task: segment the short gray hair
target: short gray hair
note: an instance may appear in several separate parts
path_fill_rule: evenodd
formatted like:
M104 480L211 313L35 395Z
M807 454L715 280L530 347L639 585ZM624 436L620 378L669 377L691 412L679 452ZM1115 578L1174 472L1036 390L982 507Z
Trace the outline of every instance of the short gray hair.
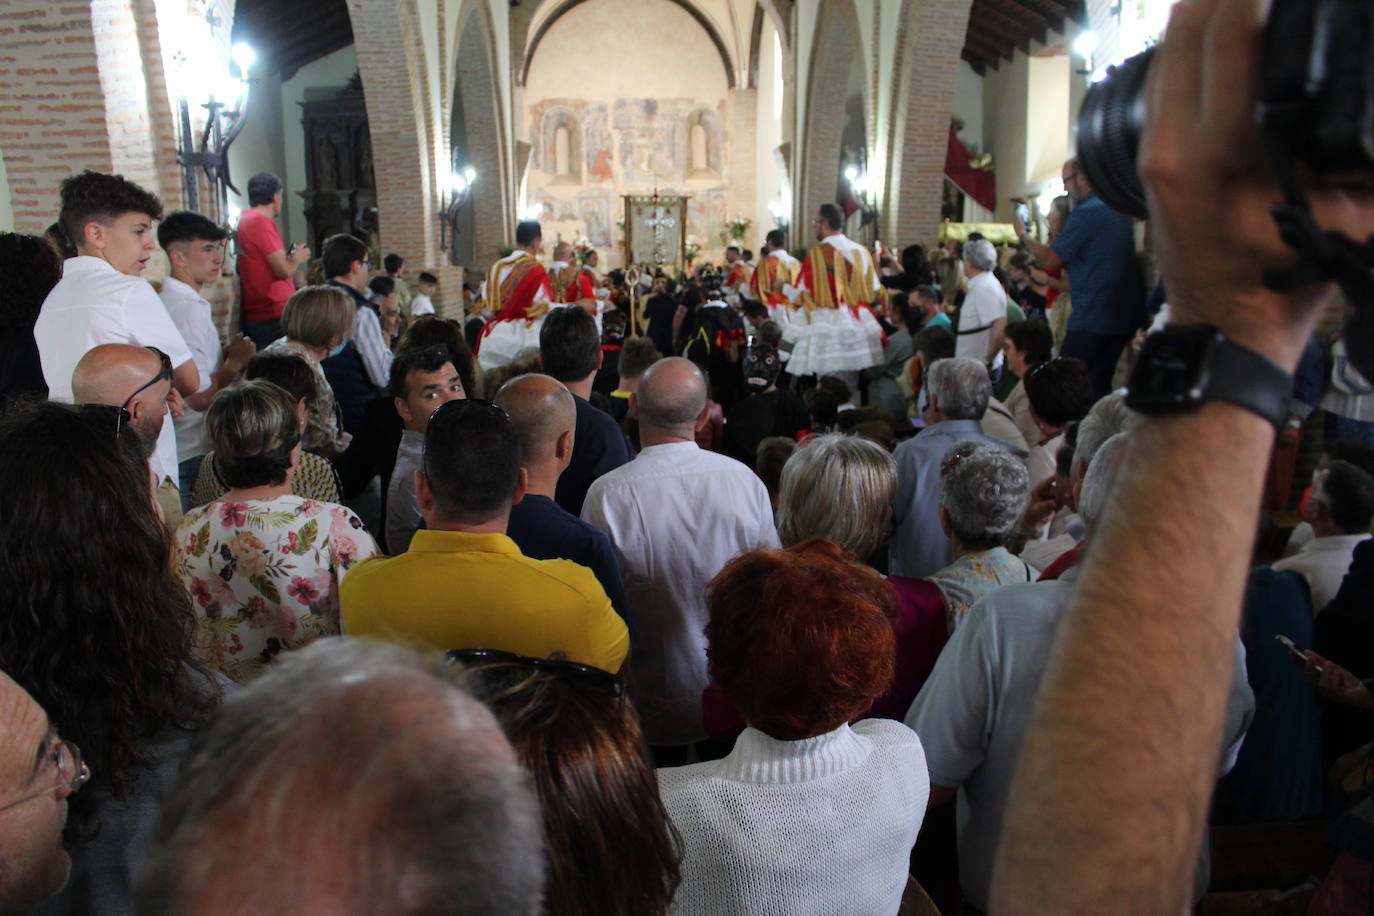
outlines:
M940 413L947 419L968 419L981 420L986 411L992 395L992 386L986 366L978 360L968 357L955 357L935 361L926 371L926 384L937 400Z
M963 256L977 271L990 271L997 267L998 259L996 250L992 242L985 239L978 239L964 243Z
M1087 470L1080 495L1078 509L1087 532L1094 533L1106 512L1110 497L1126 455L1129 433L1122 432L1112 436L1098 448Z
M787 547L812 537L823 537L865 561L881 544L886 534L896 485L896 464L890 453L872 441L855 436L833 433L814 437L797 449L783 467L778 505L778 526L781 543Z
M544 856L538 803L495 719L487 709L447 678L439 656L367 640L335 637L285 655L270 671L225 702L219 718L201 737L163 808L137 877L138 912L145 914L250 912L276 914L323 910L344 913L538 913L544 873Z
M1138 414L1126 406L1124 392L1113 392L1098 400L1078 426L1073 465L1083 469L1077 473L1082 473L1089 468L1098 450L1112 437L1133 428L1138 421Z
M1014 454L978 441L965 440L958 443L948 450L942 462L940 478L940 504L948 512L954 532L965 547L973 549L989 549L1005 545L1013 537L1028 505L1030 488L1029 474L1023 461Z

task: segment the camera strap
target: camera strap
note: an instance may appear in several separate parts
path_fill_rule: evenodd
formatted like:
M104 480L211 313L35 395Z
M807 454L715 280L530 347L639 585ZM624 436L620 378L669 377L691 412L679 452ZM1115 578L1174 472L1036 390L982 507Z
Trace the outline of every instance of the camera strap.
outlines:
M1353 306L1344 334L1350 360L1365 378L1374 378L1374 272L1374 236L1361 244L1343 233L1323 230L1314 220L1308 198L1300 183L1281 130L1271 121L1263 130L1264 143L1284 192L1285 202L1273 205L1271 214L1284 241L1301 256L1301 263L1290 267L1266 269L1263 276L1264 285L1277 292L1290 292L1308 285L1330 281L1337 283Z

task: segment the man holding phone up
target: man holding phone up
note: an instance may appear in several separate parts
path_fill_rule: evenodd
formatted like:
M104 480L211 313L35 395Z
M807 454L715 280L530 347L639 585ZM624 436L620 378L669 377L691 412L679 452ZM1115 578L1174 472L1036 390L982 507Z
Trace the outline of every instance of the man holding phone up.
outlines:
M280 216L282 197L282 182L276 175L264 172L253 176L248 183L249 209L241 215L235 235L238 248L237 269L240 278L243 315L243 331L260 350L283 335L280 320L285 303L295 291L294 274L311 256L310 248L295 243L286 251L274 220Z

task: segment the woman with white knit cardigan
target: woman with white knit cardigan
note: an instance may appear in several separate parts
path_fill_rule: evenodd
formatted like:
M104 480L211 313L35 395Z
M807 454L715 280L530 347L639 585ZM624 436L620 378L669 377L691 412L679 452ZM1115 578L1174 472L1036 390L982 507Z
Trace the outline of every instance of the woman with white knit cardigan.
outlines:
M893 677L895 646L890 620L894 598L880 576L825 540L811 539L784 550L758 550L737 557L708 585L710 674L719 690L744 715L748 726L725 759L657 771L661 798L682 840L681 882L671 908L673 914L776 916L896 914L907 881L909 860L927 806L929 783L924 754L915 732L892 720L868 719L849 724L886 691Z

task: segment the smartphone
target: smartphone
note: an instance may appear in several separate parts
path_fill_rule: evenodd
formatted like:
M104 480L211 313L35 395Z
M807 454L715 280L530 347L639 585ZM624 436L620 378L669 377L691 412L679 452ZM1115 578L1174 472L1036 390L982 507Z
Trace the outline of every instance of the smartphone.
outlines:
M1307 654L1303 650L1299 649L1291 639L1285 635L1278 633L1275 637L1276 641L1283 645L1294 657L1303 662L1307 662ZM1322 673L1324 669L1319 664L1314 668L1318 673Z

